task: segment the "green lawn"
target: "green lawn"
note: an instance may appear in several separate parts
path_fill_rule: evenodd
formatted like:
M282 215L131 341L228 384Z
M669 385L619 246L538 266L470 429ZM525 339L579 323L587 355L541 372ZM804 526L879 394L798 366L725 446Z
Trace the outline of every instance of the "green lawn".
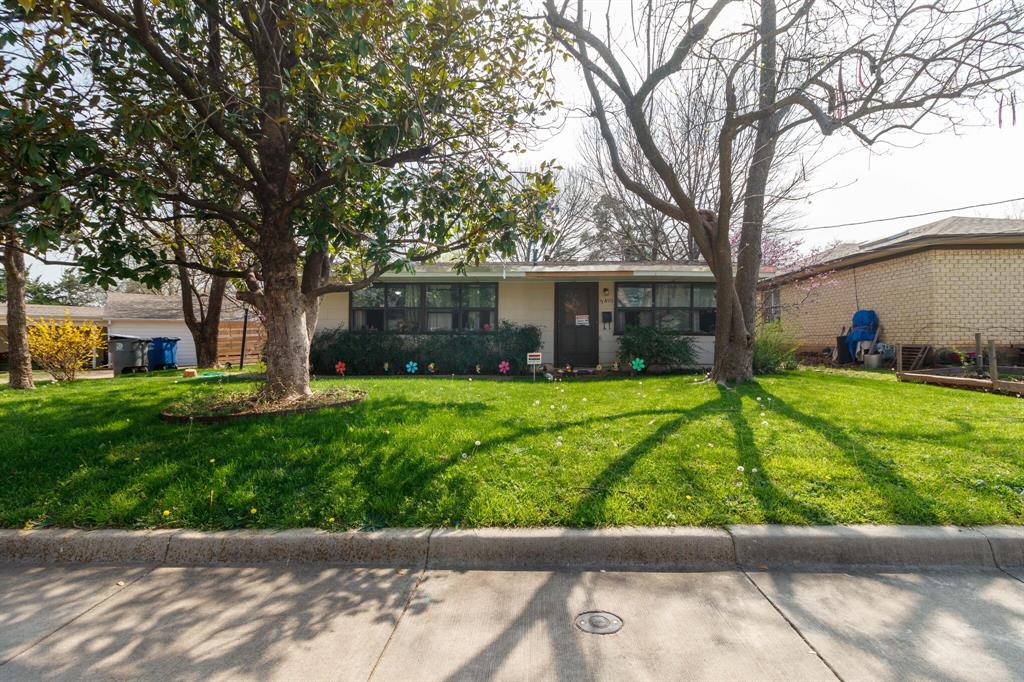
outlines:
M727 392L690 376L556 383L502 382L479 379L348 379L345 384L370 392L368 400L354 408L215 425L169 425L157 420L157 411L186 392L216 390L214 381L143 377L44 386L29 394L0 389L0 525L14 527L49 525L212 528L313 526L327 528L450 525L712 525L732 523L1024 523L1024 400L921 385L899 384L886 375L853 376L801 370ZM316 381L317 387L337 384L333 379Z

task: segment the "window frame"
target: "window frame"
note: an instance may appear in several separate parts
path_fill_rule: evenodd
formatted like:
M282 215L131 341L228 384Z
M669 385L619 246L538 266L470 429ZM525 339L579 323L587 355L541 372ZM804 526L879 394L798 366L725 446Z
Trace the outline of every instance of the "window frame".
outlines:
M781 320L782 315L781 296L781 287L777 285L768 288L762 291L761 314L763 323L771 323Z
M650 312L654 328L662 328L657 326L657 316L659 312L672 311L686 311L690 318L692 327L697 320L694 316L703 311L716 311L716 307L695 306L695 288L702 286L714 289L714 283L710 283L698 281L685 281L671 280L667 281L615 281L613 308L613 321L614 335L618 336L624 333L626 327L619 324L619 311L629 311ZM687 285L689 289L689 305L684 307L674 306L657 306L657 289L658 285ZM620 305L619 292L620 287L651 287L651 306L639 307L628 307ZM677 333L686 336L714 336L714 332L707 332L696 329L681 331Z
M352 332L414 335L429 334L487 334L496 331L499 319L499 288L497 282L463 282L441 281L417 282L386 282L375 283L371 288L381 287L384 291L382 298L383 304L379 307L370 307L355 305L355 292L349 292L348 309L349 309L348 330ZM387 329L388 311L393 310L417 310L419 330L412 332ZM463 305L464 298L463 291L464 286L486 286L493 287L494 307L467 307ZM419 294L417 307L393 307L389 305L387 288L390 286L416 287ZM357 329L354 325L355 312L359 310L378 310L383 312L385 328L380 330ZM445 285L453 287L453 307L440 307L428 305L427 288L433 285ZM456 329L444 329L432 330L428 329L429 313L449 313L456 316L460 327ZM465 322L470 312L485 312L492 313L493 319L490 330L474 329L465 329Z

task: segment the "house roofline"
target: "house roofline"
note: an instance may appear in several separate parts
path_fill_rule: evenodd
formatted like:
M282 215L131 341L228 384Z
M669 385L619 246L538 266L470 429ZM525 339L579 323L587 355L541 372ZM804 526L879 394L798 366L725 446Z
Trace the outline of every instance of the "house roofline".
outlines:
M991 234L989 235L926 235L888 246L863 251L818 263L796 270L763 279L758 286L764 288L784 284L803 279L826 272L840 271L887 260L904 257L931 250L1020 248L1024 248L1024 235Z

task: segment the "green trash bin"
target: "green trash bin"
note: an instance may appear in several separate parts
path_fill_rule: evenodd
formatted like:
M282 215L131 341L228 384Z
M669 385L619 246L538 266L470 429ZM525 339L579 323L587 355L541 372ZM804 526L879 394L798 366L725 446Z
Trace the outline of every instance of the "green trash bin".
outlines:
M127 336L110 336L108 344L108 352L110 364L115 377L124 373L147 372L146 362L147 350L150 340L137 337Z

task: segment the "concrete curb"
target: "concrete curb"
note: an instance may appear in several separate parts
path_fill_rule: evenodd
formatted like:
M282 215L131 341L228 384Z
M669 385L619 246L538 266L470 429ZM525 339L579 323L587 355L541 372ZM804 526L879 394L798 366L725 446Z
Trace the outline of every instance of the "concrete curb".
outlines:
M185 530L144 531L52 529L26 531L0 529L0 561L45 564L69 562L130 563L157 565L278 564L328 564L354 566L464 570L497 569L513 570L580 569L675 571L742 568L759 569L803 569L835 567L910 568L933 567L1013 568L1024 566L1024 526L998 526L974 528L903 526L734 526L724 529L690 527L582 529L556 528L502 529L390 529L368 532L329 532L315 529L208 532Z
M438 529L431 537L428 567L441 569L588 569L677 571L730 567L736 565L732 542L727 531L711 528L629 527L602 529L532 528L524 529L505 529L491 528L466 530Z
M737 563L744 568L810 567L823 566L916 567L938 566L947 567L996 567L993 549L987 537L977 529L943 526L830 526L808 527L768 525L764 526L731 526L729 530L735 540Z
M173 535L170 539L164 564L179 565L297 563L322 563L382 567L420 568L426 564L430 529L392 529L369 532L353 532L333 533L316 529L297 529L280 531L260 531L252 530L217 532L182 531Z
M995 562L1001 567L1024 567L1024 526L987 526L976 529L987 538L991 546Z

